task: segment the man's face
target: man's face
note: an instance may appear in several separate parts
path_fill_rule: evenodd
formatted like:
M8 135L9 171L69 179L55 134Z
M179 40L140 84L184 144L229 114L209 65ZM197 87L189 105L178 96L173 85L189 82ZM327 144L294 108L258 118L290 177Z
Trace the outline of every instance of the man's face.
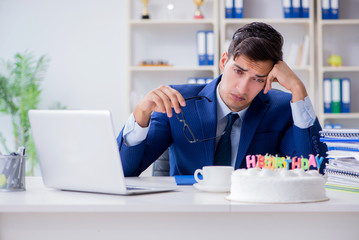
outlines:
M250 105L250 104L260 91L264 88L267 77L273 66L273 61L269 60L265 61L254 61L243 55L238 56L234 61L232 56L229 60L227 53L224 53L220 61L220 68L223 74L219 87L219 92L220 96L223 101L231 111L236 112L244 109Z

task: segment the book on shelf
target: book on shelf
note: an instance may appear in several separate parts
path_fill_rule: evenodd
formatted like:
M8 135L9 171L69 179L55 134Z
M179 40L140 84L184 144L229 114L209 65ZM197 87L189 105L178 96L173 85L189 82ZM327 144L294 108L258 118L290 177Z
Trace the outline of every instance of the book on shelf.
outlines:
M243 0L225 0L225 18L243 18Z
M322 2L322 19L338 19L339 17L339 0L321 0Z
M338 19L339 17L339 0L330 0L330 19Z
M351 103L351 95L350 90L351 86L351 82L349 78L339 78L336 77L332 78L324 78L323 83L323 97L324 109L324 113L350 113Z
M326 165L326 167L324 171L328 177L326 187L330 189L345 191L359 193L359 129L325 129L320 132L321 136L320 141L326 143L328 147L327 157L329 161Z
M189 77L187 80L187 84L199 84L197 85L203 84L207 84L214 80L213 79L212 77Z
M214 32L212 31L206 31L206 49L207 65L214 65Z
M302 9L301 16L303 18L309 18L309 17L310 1L308 0L302 0L301 11Z
M309 18L309 14L310 2L309 0L282 0L283 14L285 19L286 18Z
M243 18L243 0L234 0L234 18Z
M203 65L207 65L206 50L206 31L197 31L197 49L198 61L198 65L202 66Z
M290 46L286 62L290 67L301 66L307 66L309 61L309 47L310 42L309 37L308 35L305 35L302 42L293 42Z
M197 31L197 46L198 64L199 66L208 65L214 65L214 48L215 50L214 43L214 33L213 31L209 31L199 30L201 31Z
M332 113L341 113L341 90L340 88L341 82L340 78L332 78L331 81L331 85L332 95L331 93L332 99L331 103Z

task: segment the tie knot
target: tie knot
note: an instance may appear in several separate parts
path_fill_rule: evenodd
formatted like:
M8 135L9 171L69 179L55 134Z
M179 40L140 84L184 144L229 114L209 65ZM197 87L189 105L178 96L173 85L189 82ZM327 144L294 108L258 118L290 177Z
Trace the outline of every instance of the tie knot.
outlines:
M235 113L231 113L229 114L228 115L228 124L226 125L233 125L233 124L239 117L239 115Z

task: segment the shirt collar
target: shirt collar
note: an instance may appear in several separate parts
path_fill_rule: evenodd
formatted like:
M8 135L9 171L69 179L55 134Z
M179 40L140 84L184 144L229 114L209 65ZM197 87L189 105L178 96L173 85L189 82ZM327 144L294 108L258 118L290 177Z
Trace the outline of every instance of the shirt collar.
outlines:
M217 109L217 122L218 122L224 118L230 113L232 112L226 105L220 96L219 91L219 87L221 83L219 83L216 88ZM237 113L243 122L243 120L245 115L249 107L249 106L244 109L240 111L236 112L234 112L232 113Z

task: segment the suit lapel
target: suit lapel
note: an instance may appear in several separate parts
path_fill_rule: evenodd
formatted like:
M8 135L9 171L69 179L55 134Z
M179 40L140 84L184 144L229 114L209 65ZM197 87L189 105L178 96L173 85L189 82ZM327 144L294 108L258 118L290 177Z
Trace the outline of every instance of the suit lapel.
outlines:
M262 91L253 101L250 106L246 114L242 123L240 141L236 160L235 169L239 168L251 143L257 128L268 109L269 105L267 94L266 96Z
M205 96L212 100L212 102L210 102L205 99L197 100L196 103L197 112L202 132L202 136L198 136L198 138L210 138L216 136L217 118L217 112L216 103L217 105L216 96L216 89L217 85L221 78L221 75L215 80L213 81L201 90L198 94L200 96ZM202 142L206 148L205 165L212 165L214 156L215 144L215 139L210 140Z

